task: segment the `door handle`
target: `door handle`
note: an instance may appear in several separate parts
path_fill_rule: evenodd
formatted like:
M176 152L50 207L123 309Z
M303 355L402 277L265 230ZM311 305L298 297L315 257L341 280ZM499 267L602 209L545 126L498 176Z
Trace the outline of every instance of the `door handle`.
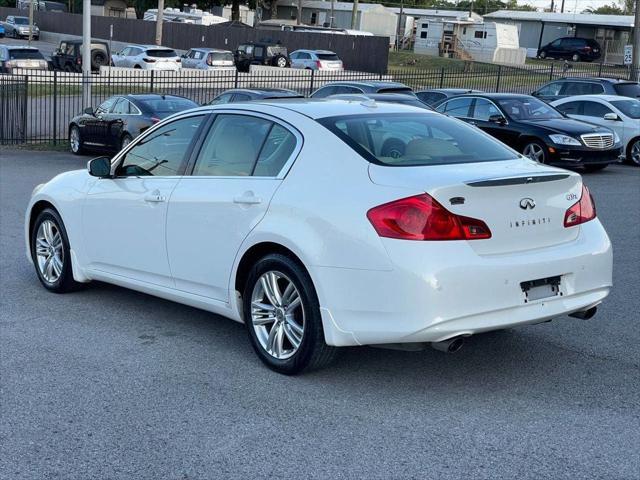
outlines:
M153 203L160 203L166 201L166 197L162 196L159 192L155 192L151 194L144 197L144 201L146 202Z
M240 204L253 205L260 204L262 201L262 199L253 195L253 192L246 192L244 195L236 197L233 200L234 203Z

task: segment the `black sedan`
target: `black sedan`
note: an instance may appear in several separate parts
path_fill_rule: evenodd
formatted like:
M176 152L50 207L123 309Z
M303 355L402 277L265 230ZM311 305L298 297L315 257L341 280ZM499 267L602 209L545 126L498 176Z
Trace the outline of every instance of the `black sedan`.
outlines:
M436 111L459 118L478 127L524 155L543 163L549 163L565 166L580 166L590 170L599 170L611 163L620 161L622 157L622 144L617 134L609 129L569 118L547 104L531 96L512 94L499 94L473 94L454 97L441 102L435 107Z
M275 88L245 89L228 89L216 97L210 102L211 105L218 104L233 103L246 101L272 99L287 98L305 98L302 94L292 90Z
M71 151L75 154L80 154L89 149L110 150L119 150L125 147L139 134L164 118L178 112L200 106L196 103L183 97L168 95L146 94L131 94L111 97L95 108L87 108L84 113L73 118L69 125L69 140Z

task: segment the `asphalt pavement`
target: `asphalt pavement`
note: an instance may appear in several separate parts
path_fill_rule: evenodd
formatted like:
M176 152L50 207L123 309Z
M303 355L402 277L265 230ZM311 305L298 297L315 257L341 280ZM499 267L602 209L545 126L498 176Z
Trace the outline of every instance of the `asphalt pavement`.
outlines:
M584 177L614 245L614 289L593 320L586 321L565 317L544 324L471 337L462 350L452 356L429 349L422 352L404 352L363 347L345 349L337 362L327 369L296 377L285 377L265 369L252 352L243 326L212 314L99 282L75 294L57 295L43 290L24 254L23 215L32 187L66 170L84 168L87 159L61 153L0 150L0 479L140 479L305 478L640 479L640 212L640 168L617 166Z

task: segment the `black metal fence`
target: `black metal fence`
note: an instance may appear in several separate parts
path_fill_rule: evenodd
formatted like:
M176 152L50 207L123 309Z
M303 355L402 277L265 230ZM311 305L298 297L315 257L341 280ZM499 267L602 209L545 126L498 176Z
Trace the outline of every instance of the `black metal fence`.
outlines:
M401 82L415 89L440 88L457 88L474 89L491 92L530 93L546 82L569 75L586 77L605 76L630 79L631 71L619 67L588 64L578 64L568 72L563 64L528 65L523 68L470 63L456 68L425 70L399 70L387 75L356 72L321 72L287 69L264 69L247 74L231 71L211 72L185 69L179 72L164 72L127 69L111 69L90 77L92 106L96 106L112 95L135 93L159 93L185 96L200 104L206 104L223 91L232 88L253 88L269 87L288 88L307 96L326 83L340 81L384 80ZM33 71L24 74L0 75L0 144L52 142L66 141L69 121L83 110L82 75L63 72Z

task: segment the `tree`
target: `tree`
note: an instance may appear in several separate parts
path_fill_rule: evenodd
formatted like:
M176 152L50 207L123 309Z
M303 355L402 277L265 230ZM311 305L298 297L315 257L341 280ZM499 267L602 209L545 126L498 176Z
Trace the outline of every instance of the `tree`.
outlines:
M623 15L625 14L624 10L614 3L609 5L605 5L595 9L590 7L584 10L583 13L601 14L606 15Z

